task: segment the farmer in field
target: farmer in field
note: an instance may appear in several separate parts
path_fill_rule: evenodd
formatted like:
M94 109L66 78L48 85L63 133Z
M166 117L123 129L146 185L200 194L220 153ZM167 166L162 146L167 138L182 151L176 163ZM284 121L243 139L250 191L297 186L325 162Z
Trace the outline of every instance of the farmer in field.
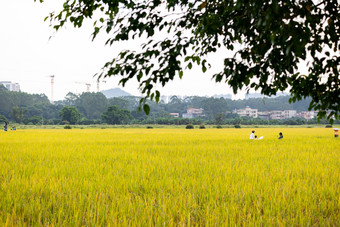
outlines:
M283 139L283 135L281 131L278 136L278 139Z
M255 139L255 133L254 135L255 131L253 129L252 133L251 133L249 138L250 140Z
M7 123L6 121L3 129L5 131L7 131Z
M263 136L259 137L259 138L255 135L254 141L255 140L262 140L263 138Z
M338 137L338 133L339 129L337 128L333 128L334 132L335 139L336 138Z

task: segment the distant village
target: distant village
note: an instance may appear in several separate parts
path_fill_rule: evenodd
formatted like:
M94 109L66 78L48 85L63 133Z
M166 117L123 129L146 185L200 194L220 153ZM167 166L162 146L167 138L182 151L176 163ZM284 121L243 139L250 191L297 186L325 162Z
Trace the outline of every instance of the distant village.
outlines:
M302 118L308 120L310 120L317 117L317 111L299 111L290 109L284 110L275 110L259 111L258 109L247 106L245 107L232 110L225 111L224 115L225 114L236 114L241 117L247 117L268 120L280 120L292 118ZM187 108L185 113L183 109L181 113L169 113L172 117L177 118L184 118L189 119L200 118L205 117L205 110L202 108ZM20 85L17 83L13 83L10 81L0 81L0 85L1 84L10 91L20 92ZM260 94L254 93L246 94L245 99L258 98L263 98L264 96ZM168 104L172 97L173 96L164 96L164 95L160 97L160 103ZM223 95L216 95L212 98L218 98L231 99L233 95L229 94ZM286 93L281 93L276 96L285 96L290 95ZM175 96L181 100L185 100L187 97ZM101 92L107 96L104 91Z
M304 111L298 112L295 110L287 110L281 111L277 110L269 111L265 111L261 112L256 109L253 109L248 106L246 108L240 109L235 109L235 110L231 112L226 110L226 114L231 113L237 114L241 117L246 117L257 118L266 120L277 119L275 120L280 120L292 118L297 118L295 117L302 118L309 120L315 118L317 115L317 111ZM183 114L182 117L191 119L196 118L203 117L204 115L204 109L200 108L201 109L189 108L188 108L186 113ZM171 113L169 114L175 117L180 117L179 113Z

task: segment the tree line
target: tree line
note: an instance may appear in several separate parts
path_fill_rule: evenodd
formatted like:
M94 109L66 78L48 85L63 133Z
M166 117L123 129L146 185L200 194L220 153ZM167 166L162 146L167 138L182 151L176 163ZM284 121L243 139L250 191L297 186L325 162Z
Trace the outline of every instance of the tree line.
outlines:
M258 109L258 111L275 110L288 110L307 111L310 100L306 99L295 103L289 103L289 96L284 96L273 98L256 98L244 100L234 100L222 98L204 97L194 96L182 98L175 96L170 97L168 104L161 101L158 103L148 100L147 103L150 107L150 112L148 115L143 111L139 109L140 105L140 97L130 96L123 97L107 98L101 93L88 92L80 94L68 93L63 100L57 101L52 105L45 94L30 94L23 92L13 92L9 91L4 87L0 85L0 121L11 121L16 123L29 124L81 124L85 125L92 124L163 124L171 125L198 124L260 124L264 125L273 124L296 124L317 123L316 119L308 121L301 119L268 120L240 117L236 114L232 113L233 109L243 108L247 106ZM193 119L181 118L176 118L170 115L170 113L177 113L181 116L186 113L188 108L202 108L204 111L204 116ZM321 123L328 123L328 120L321 120Z
M338 0L318 1L307 0L285 1L281 0L269 1L176 1L172 0L156 1L128 1L122 0L110 1L98 0L94 1L72 0L63 0L63 7L51 12L47 17L52 27L57 31L70 24L79 29L86 22L93 24L92 38L95 39L98 35L103 33L107 35L106 45L118 45L122 42L144 41L140 48L133 48L129 46L105 63L97 78L116 77L121 85L137 80L144 96L141 100L144 111L148 114L150 107L145 100L159 100L160 96L157 85L165 86L176 78L181 78L196 65L205 73L212 68L212 59L220 61L224 66L212 74L212 79L217 83L226 82L233 90L234 94L243 89L253 89L267 96L275 95L280 91L289 90L292 102L297 102L309 97L309 110L318 110L318 119L327 116L327 120L340 119L340 108L339 104L340 92L339 67L340 63L339 46L340 22L340 5ZM226 54L217 58L209 58L219 49ZM306 67L307 74L300 73L299 65ZM166 35L165 39L160 33ZM147 36L147 41L142 40Z

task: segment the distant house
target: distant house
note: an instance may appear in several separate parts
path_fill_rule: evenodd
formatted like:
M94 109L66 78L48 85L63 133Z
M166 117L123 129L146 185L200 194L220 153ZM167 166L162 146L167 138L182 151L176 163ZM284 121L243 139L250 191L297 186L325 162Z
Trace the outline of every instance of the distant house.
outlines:
M273 119L280 120L285 118L284 112L283 111L275 110L274 111L270 111L270 119Z
M183 118L187 118L191 119L193 118L200 117L204 116L203 112L204 110L202 108L198 109L192 108L188 108L187 111L187 113L183 113L182 116Z
M179 113L170 113L170 115L176 118L180 117L179 116Z
M274 111L270 111L258 112L258 118L263 119L269 120L270 119L278 119L276 120L286 119L294 117L296 117L297 113L296 110L286 110L282 111L278 110L272 110Z
M313 119L315 114L314 115L314 111L304 111L297 113L296 116L302 118L306 119L307 120Z
M234 110L234 113L236 113L241 116L245 116L262 119L268 120L273 119L279 120L292 118L295 117L299 117L304 118L308 120L313 118L316 114L313 112L308 112L306 111L298 113L297 112L296 110L282 110L284 111L278 110L273 110L269 111L257 112L257 109L252 109L247 106L246 108L242 109L238 109Z
M258 112L258 117L259 119L270 120L270 118L271 112L269 111L265 111L261 112Z
M283 113L284 111L283 115L284 113L284 118L286 119L296 117L297 113L297 111L295 110L284 110Z
M235 109L234 112L235 113L242 117L248 117L257 118L258 116L258 111L257 109L253 109L248 106L246 108L242 109Z

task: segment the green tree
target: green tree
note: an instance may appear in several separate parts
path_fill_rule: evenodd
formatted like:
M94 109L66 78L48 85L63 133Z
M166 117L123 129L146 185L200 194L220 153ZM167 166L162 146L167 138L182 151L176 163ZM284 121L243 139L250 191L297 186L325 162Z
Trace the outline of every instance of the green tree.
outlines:
M25 116L25 115L27 111L26 109L22 107L17 107L17 106L12 108L12 117L16 123L20 123L24 120Z
M133 118L129 110L121 109L117 107L119 106L109 106L107 110L102 115L102 120L107 123L110 124L126 124L130 122Z
M68 121L70 124L74 124L78 122L79 121L81 116L77 108L75 107L69 106L65 106L60 110L59 115L63 122L64 121Z
M159 111L161 112L154 113L152 117L157 118L173 118L173 116L171 116L168 112L164 111Z
M108 102L106 97L101 93L95 93L85 92L87 93L83 93L80 95L76 105L80 112L89 119L100 119L101 115L107 108L107 106Z
M215 119L213 120L215 120L215 124L220 125L224 124L225 123L224 119L225 121L225 115L221 113L219 113L215 115Z
M167 105L165 109L167 112L172 113L178 113L182 114L187 111L188 105L188 103L184 103L180 98L174 95L170 97L170 101Z
M31 115L31 110L34 110L33 106L37 105L42 106L51 105L49 102L48 98L43 94L30 94L23 92L18 92L8 91L4 86L0 86L0 114L4 115L7 118L11 120L15 120L12 115L13 113L12 108L17 107L23 108L28 111L25 113L29 118ZM18 109L14 109L15 113L13 114L17 114ZM40 108L39 110L35 109L34 111L39 112L41 112ZM37 114L36 112L34 115Z
M78 95L71 92L68 92L64 99L64 102L66 106L75 106L79 98L79 96Z
M0 84L0 92L8 91L4 85Z
M204 110L204 114L210 119L214 119L216 115L220 113L224 114L227 110L227 103L225 99L223 98L219 98L217 99L213 98L209 98L201 101L201 108L205 109Z
M110 106L116 105L117 106L121 109L129 109L129 101L127 100L123 97L116 97L108 99L108 102Z
M10 91L9 91L4 87L2 85L3 89L2 91L0 88L0 114L4 115L5 117L10 119L12 117L11 114L13 106L15 106L14 104L14 100L12 96Z
M8 122L8 119L4 116L0 114L0 121L1 123Z
M30 118L27 118L23 120L24 124L28 124L30 123L34 125L41 124L43 120L41 116L34 116Z
M326 110L330 110L329 117L339 118L340 107L339 103L340 95L339 67L340 63L340 44L339 40L340 28L340 9L338 0L318 1L308 0L286 1L282 0L264 1L247 0L229 1L216 0L208 1L204 0L190 1L169 0L145 1L64 0L62 11L50 14L51 23L57 31L69 21L76 27L81 27L85 19L90 19L95 14L100 16L94 24L93 39L102 31L112 35L105 43L111 45L117 42L145 37L148 39L140 51L124 50L110 62L105 64L99 77L112 76L121 76L120 82L123 86L134 77L139 81L142 93L148 98L159 101L160 93L155 87L158 82L163 86L176 77L183 77L183 67L190 69L197 63L205 73L209 67L208 55L222 48L233 52L233 56L226 55L223 60L224 68L213 76L216 82L226 81L233 89L234 93L243 88L259 90L262 94L273 95L288 88L292 95L291 102L307 97L312 97L309 108L319 110L318 117L326 117ZM304 64L308 69L308 75L302 75L298 70L298 64ZM168 33L168 38L160 38L159 32ZM144 105L144 110L148 113L149 107Z

